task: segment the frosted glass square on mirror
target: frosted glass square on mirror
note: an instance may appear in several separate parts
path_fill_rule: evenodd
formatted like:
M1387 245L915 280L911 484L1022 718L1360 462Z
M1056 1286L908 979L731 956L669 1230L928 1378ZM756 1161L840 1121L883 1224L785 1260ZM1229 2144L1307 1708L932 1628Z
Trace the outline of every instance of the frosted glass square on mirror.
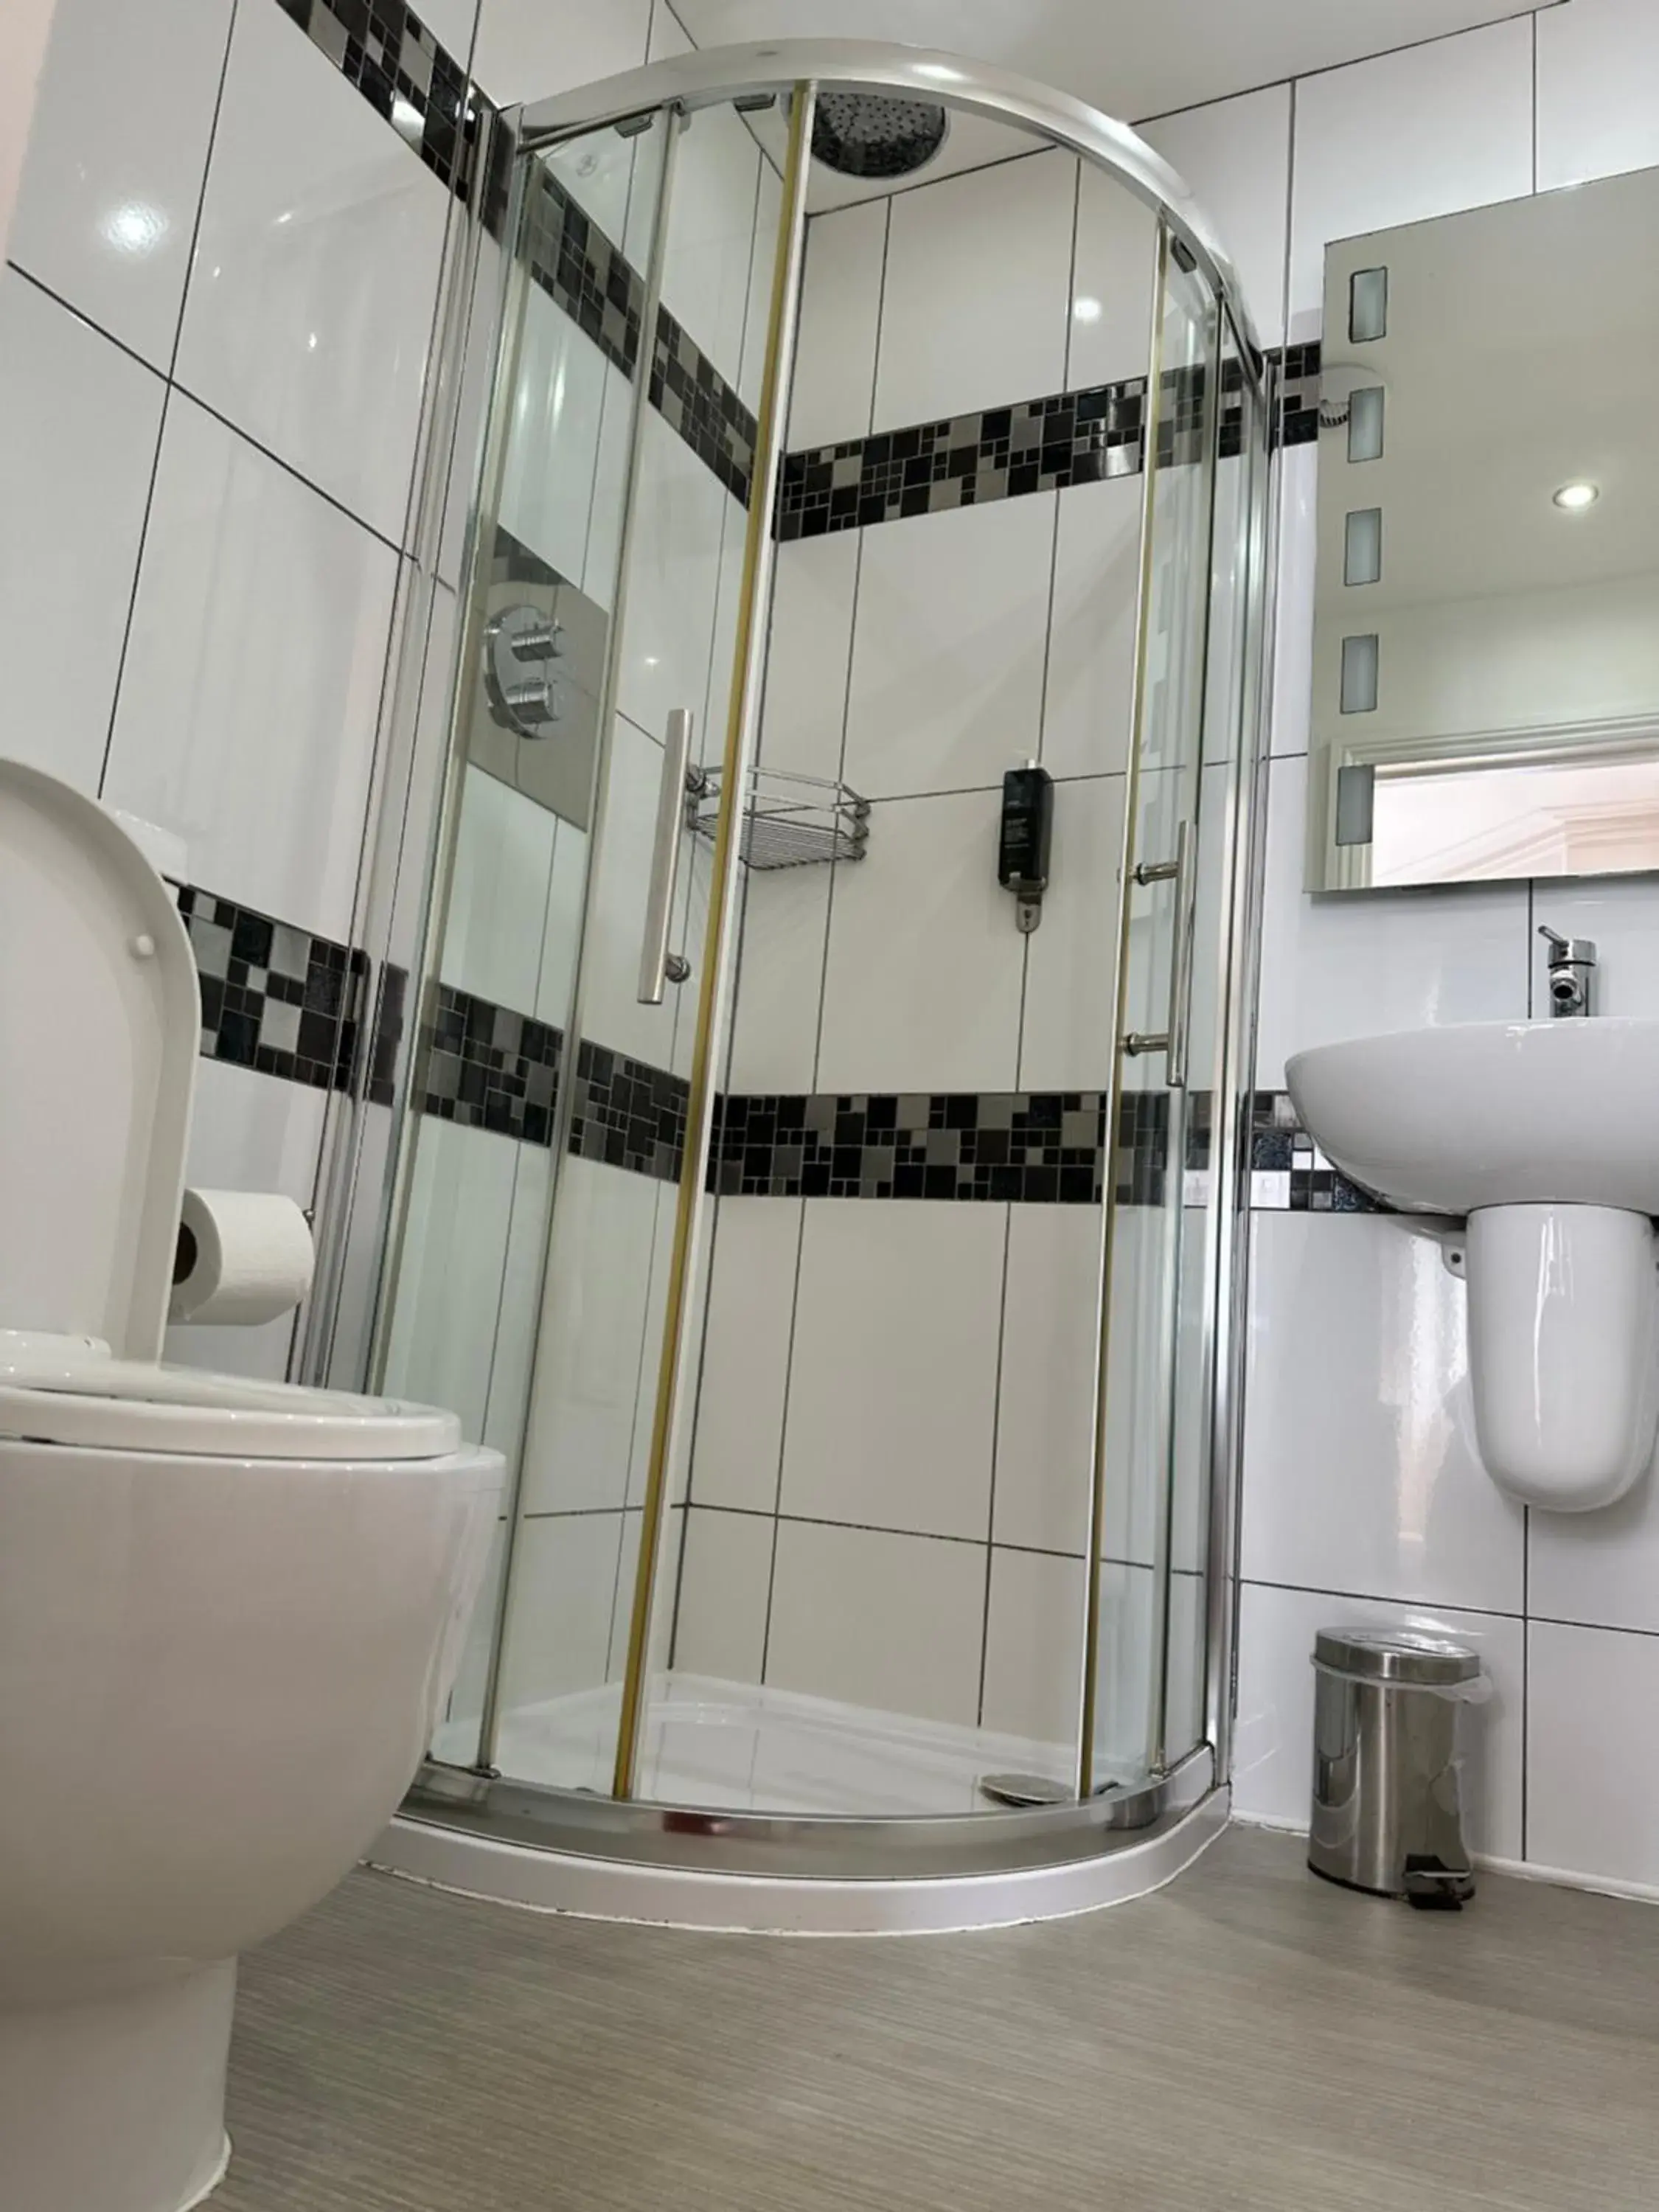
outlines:
M1659 870L1659 818L1649 803L1659 762L1659 449L1650 392L1659 343L1659 170L1647 170L1332 244L1327 253L1321 398L1309 888L1332 890L1523 876Z

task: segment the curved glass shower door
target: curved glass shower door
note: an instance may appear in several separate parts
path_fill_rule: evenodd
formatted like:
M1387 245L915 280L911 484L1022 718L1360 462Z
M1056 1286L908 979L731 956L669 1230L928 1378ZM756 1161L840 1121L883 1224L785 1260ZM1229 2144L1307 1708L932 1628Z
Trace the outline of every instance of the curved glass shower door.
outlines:
M1233 1188L1210 1168L1250 1000L1235 974L1239 842L1254 737L1240 675L1249 608L1231 581L1238 543L1257 544L1260 477L1218 495L1223 417L1257 372L1227 335L1218 286L1137 183L1004 115L1012 176L1050 223L1051 345L1023 391L933 334L997 313L1013 264L927 253L931 191L842 206L835 184L806 198L810 94L706 92L718 61L687 58L684 101L627 112L640 79L620 80L613 122L516 155L499 344L466 603L444 867L434 900L400 1237L386 1273L384 1386L448 1402L509 1458L514 1486L462 1680L435 1745L438 1795L608 1850L786 1851L814 1821L817 1870L933 1817L938 1852L1037 1854L1061 1832L1011 1808L1071 1805L1065 1855L1103 1848L1110 1804L1176 1769L1212 1728L1217 1547L1208 1510ZM1007 805L1036 791L1051 814L1052 854L1042 895L999 880Z

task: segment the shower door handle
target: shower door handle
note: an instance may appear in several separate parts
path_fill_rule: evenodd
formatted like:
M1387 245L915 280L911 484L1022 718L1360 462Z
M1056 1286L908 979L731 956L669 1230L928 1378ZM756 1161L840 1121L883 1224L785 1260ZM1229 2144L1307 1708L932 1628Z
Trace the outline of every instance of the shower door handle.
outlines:
M1166 1029L1161 1035L1131 1031L1123 1039L1124 1048L1131 1056L1159 1050L1166 1054L1166 1078L1170 1089L1185 1088L1193 975L1197 877L1195 823L1185 819L1178 826L1176 859L1172 861L1139 864L1134 871L1135 882L1143 885L1170 879L1175 884L1175 941L1172 948Z
M661 1005L665 981L681 985L690 975L690 964L682 955L671 953L668 945L677 883L694 720L691 709L680 708L668 713L637 995L641 1005Z

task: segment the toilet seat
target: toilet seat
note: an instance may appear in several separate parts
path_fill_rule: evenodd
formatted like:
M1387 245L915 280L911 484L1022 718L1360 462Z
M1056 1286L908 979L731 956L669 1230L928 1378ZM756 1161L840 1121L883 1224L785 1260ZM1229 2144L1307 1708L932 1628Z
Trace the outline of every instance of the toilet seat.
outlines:
M453 1413L416 1404L150 1364L106 1359L0 1367L0 1439L21 1439L100 1449L228 1458L344 1461L414 1461L448 1457L461 1447L460 1422Z

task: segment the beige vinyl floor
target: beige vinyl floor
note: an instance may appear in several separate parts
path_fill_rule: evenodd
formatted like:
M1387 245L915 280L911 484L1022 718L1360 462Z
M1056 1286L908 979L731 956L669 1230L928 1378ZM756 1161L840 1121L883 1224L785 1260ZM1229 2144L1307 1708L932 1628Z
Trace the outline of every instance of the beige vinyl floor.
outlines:
M793 1940L678 1933L526 1915L360 1872L299 1925L244 1962L229 2105L235 2157L213 2212L1650 2212L1659 2204L1659 1909L1489 1877L1463 1914L1427 1914L1332 1888L1306 1873L1296 1839L1235 1828L1179 1881L1156 1896L1080 1919L974 1936Z

